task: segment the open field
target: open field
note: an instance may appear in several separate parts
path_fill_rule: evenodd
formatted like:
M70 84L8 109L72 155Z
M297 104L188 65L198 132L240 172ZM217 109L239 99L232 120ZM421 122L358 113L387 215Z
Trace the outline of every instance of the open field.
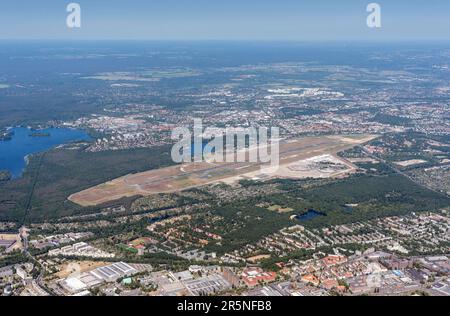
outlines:
M256 263L266 259L268 259L272 256L268 255L256 255L258 256L254 256L246 259L248 262L252 263Z
M67 262L61 265L60 268L61 269L56 275L60 278L66 278L70 276L77 276L84 272L92 270L96 268L104 266L108 264L109 263L94 261L78 261L74 262L70 261L72 262Z
M11 243L11 245L6 247L7 252L10 252L14 250L19 250L23 248L23 246L19 235L18 234L2 233L0 235L0 244L6 242L6 244Z
M17 234L1 233L0 236L0 240L15 240L19 238Z
M266 173L261 163L246 162L242 163L216 163L204 162L179 165L125 176L74 194L70 196L68 200L83 206L93 206L126 197L141 195L146 196L159 193L170 193L218 182L233 183L243 179L263 179L275 177L299 178L315 176L324 177L340 176L344 173L351 172L354 168L350 163L332 156L338 152L351 148L359 144L366 143L376 137L372 135L340 136L307 137L299 139L280 142L280 167L277 173ZM333 162L346 167L342 170L333 172L315 172L297 170L293 170L292 165L311 158L324 155L330 155L326 157Z
M394 163L402 167L407 167L415 165L427 163L428 161L420 159L414 159L410 160L397 162Z

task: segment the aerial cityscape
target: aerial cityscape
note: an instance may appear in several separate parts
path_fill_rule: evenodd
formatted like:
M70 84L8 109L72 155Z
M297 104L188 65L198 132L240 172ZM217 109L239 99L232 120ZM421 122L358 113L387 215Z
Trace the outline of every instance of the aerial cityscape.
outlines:
M61 14L63 32L49 37L1 28L0 39L0 296L167 296L178 297L373 296L450 296L450 40L418 40L336 41L322 39L320 31L312 32L320 41L284 39L230 40L228 35L214 40L200 38L177 40L168 35L167 41L136 38L107 38L98 41L81 37L59 38L71 33L69 17L77 27L76 5L66 8L64 3ZM374 32L366 24L366 1L357 1L362 9L362 27ZM90 32L88 16L79 32ZM79 0L83 13L91 8ZM450 30L448 20L443 29Z

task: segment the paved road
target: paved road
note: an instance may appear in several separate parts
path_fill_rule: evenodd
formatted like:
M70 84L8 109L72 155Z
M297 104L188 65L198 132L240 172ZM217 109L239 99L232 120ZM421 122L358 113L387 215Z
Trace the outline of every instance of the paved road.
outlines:
M48 291L46 287L43 283L43 279L45 271L45 269L35 257L29 252L28 247L29 249L28 234L28 229L24 226L23 226L19 229L19 233L23 246L23 252L33 261L35 265L40 267L40 272L39 276L35 279L34 280L39 287L45 292L49 295L55 295L55 293L51 292Z

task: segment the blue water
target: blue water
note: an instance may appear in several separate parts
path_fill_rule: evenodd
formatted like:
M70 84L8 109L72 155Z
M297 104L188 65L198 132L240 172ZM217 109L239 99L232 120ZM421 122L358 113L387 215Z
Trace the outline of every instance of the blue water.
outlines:
M27 155L45 151L60 145L76 141L88 141L90 138L87 133L81 130L64 128L53 128L37 131L32 131L26 128L18 127L11 130L14 134L11 140L5 141L0 141L0 170L7 170L11 173L13 178L20 178L26 166L26 162L25 158ZM50 137L33 137L29 134L34 132L45 133L49 133Z
M301 215L296 216L296 219L302 221L308 221L320 216L326 216L326 214L319 212L315 210L311 209L312 210L309 210L305 213Z

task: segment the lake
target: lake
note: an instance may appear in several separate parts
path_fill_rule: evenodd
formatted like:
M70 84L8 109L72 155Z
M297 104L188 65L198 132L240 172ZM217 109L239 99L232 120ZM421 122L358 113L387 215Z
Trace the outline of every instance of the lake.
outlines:
M296 216L296 219L300 221L308 221L320 216L326 216L326 214L322 213L312 209L310 209L305 213L301 215Z
M77 141L88 141L91 139L85 131L76 129L62 128L52 128L36 131L22 127L18 127L10 130L13 134L10 140L0 141L0 170L6 170L10 172L13 178L20 178L26 166L26 156L32 154L49 150L59 145Z

